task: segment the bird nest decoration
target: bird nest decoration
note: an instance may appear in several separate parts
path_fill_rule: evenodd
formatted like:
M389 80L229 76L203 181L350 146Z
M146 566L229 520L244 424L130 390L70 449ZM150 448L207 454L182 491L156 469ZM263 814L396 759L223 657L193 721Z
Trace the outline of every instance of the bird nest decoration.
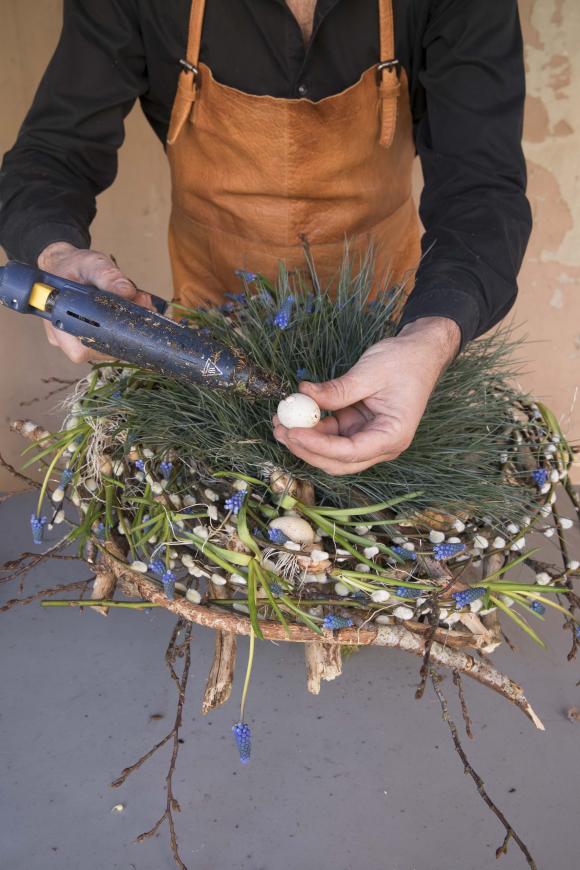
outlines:
M96 365L69 393L63 429L51 434L29 420L12 424L30 442L28 464L43 464L46 472L31 525L35 543L53 553L74 541L94 571L90 605L104 614L118 606L141 610L162 606L179 617L166 657L180 697L172 733L176 752L189 660L189 636L193 622L216 630L216 650L204 697L204 712L228 700L232 687L238 634L251 637L240 715L232 730L243 763L249 761L252 735L245 708L254 649L261 639L305 644L308 690L317 693L322 682L340 675L344 650L371 645L403 650L421 658L417 698L431 679L457 746L459 739L441 689L437 667L452 669L469 729L461 678L466 676L498 692L519 707L538 729L544 727L518 684L496 669L488 657L513 627L542 644L541 623L548 608L560 612L571 639L570 658L575 655L579 636L573 580L580 565L569 556L566 536L574 521L561 515L555 500L560 489L578 515L580 503L567 477L574 453L550 410L515 387L514 339L507 328L470 344L441 377L411 446L398 458L350 476L331 476L300 461L273 437L271 421L281 397L296 393L300 380L324 381L344 374L372 344L395 334L401 291L382 292L371 301L371 260L354 275L346 259L335 286L323 292L314 279L281 271L276 287L259 275L241 272L241 288L219 309L176 309L183 325L225 345L249 366L265 374L264 390L216 390L122 363ZM558 541L563 564L538 562L533 540L542 534ZM166 812L146 837L168 820L175 860L181 867L172 816L176 805L169 776ZM524 843L483 791L507 833L499 854L515 839L531 867L535 865ZM45 606L87 606L88 600L51 599L55 589L44 591ZM466 770L483 786L463 755ZM142 759L115 782L118 786ZM113 597L120 590L129 601Z

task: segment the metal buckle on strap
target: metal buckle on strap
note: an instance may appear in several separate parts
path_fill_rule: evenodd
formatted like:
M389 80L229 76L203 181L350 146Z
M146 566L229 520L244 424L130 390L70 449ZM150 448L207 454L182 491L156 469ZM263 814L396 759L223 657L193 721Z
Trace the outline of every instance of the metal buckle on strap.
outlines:
M381 73L385 70L394 70L399 78L400 76L400 69L401 67L399 59L393 59L389 60L380 62L377 66L377 76L380 81L381 77Z
M179 63L183 68L187 72L192 73L195 80L199 73L198 68L184 59L179 59Z

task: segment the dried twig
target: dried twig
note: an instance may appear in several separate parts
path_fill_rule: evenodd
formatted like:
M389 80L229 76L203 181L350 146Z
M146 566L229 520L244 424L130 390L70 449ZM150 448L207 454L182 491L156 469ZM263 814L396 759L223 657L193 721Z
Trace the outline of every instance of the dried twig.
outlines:
M16 606L29 604L36 600L48 597L57 594L62 591L69 591L75 589L84 589L93 579L92 577L82 581L78 581L67 584L63 584L53 587L43 589L33 595L23 598L12 599L8 601L0 607L0 612L4 612L9 610Z
M469 714L465 697L460 673L454 668L453 675L453 682L457 689L463 718L467 736L471 739L473 739L472 722Z
M557 535L565 573L566 572L570 561L568 549L559 514L555 504L552 508L554 518L556 525ZM571 646L567 656L568 661L575 659L578 647L578 640L576 634L576 624L574 620L570 618L566 618L564 622L564 628L570 630L571 634ZM576 603L573 599L574 597L572 580L566 575L563 579L562 585L564 585L568 591L568 601L570 614L573 614L576 607Z
M16 469L0 454L0 466L6 470L15 478L25 483L30 487L40 489L41 484L34 480L28 476L23 474Z
M507 831L502 845L496 851L496 859L506 853L510 839L513 839L522 851L531 870L537 870L537 866L526 845L520 838L506 818L489 796L485 788L483 781L471 765L460 741L457 727L450 716L447 702L440 688L441 676L431 669L431 680L442 709L442 717L449 727L455 748L464 766L464 772L472 778L482 799L496 816Z
M174 725L168 734L134 764L124 769L120 776L111 783L114 788L123 784L128 776L144 764L154 753L172 739L173 747L166 779L166 807L162 815L150 829L137 837L136 842L140 842L155 835L163 823L167 821L170 832L170 840L173 857L180 870L188 870L180 857L174 819L174 812L179 812L181 808L173 792L173 781L179 749L180 741L179 737L191 660L191 640L192 624L180 618L174 628L165 655L165 660L171 676L177 687L178 697ZM185 658L180 676L175 669L177 658ZM179 633L184 630L184 639L178 643Z

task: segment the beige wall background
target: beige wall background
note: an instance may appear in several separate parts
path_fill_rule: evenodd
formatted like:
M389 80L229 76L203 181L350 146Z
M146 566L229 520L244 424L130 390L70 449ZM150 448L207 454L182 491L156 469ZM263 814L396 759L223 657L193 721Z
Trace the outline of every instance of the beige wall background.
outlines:
M578 157L580 142L580 100L574 90L580 83L580 3L576 0L520 0L528 73L528 94L525 129L525 146L529 169L529 192L536 224L520 280L520 295L514 315L533 341L527 350L529 372L523 384L550 403L573 439L580 439L580 403L575 400L580 382L580 173ZM163 151L137 107L128 118L126 142L120 154L119 176L114 186L101 197L93 232L93 247L115 255L121 266L139 285L169 296L170 278L166 241L169 200L168 173ZM62 0L0 0L0 152L10 148L60 32ZM0 312L0 339L3 357L0 369L0 452L16 466L22 444L3 422L11 418L29 416L49 426L57 426L58 416L54 399L21 407L49 388L40 383L41 377L77 377L80 371L46 343L40 323ZM14 489L14 481L0 469L0 489Z

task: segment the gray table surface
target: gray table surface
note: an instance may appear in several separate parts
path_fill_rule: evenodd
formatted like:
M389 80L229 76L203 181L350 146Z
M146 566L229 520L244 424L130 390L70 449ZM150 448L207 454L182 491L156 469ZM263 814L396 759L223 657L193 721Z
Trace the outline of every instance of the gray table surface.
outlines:
M363 650L347 660L343 675L315 697L306 693L302 649L297 645L258 644L247 715L255 736L251 765L240 766L229 728L236 721L247 642L241 641L234 695L227 706L204 718L199 709L213 650L213 633L194 627L191 678L175 787L182 809L177 821L183 857L190 870L291 870L305 865L322 870L472 870L525 868L525 861L514 845L498 864L493 853L503 838L503 829L483 804L454 751L432 689L422 701L414 700L419 660L397 651ZM108 787L112 779L161 737L173 723L175 693L162 659L174 619L164 612L113 611L107 619L89 611L41 608L34 604L0 614L0 753L3 757L0 790L0 866L12 870L169 870L174 867L165 831L141 845L132 841L162 814L168 752L166 748L118 789ZM502 648L494 659L523 685L548 730L539 734L515 707L477 684L465 683L476 739L464 738L472 763L482 775L492 796L530 847L541 870L571 870L580 866L578 769L580 724L567 720L567 708L580 704L579 667L565 662L567 643L558 620L551 615L543 629L550 647L544 652L515 630L509 632L518 645L518 655ZM0 505L0 563L30 547L29 517L33 498L28 493ZM26 592L89 575L81 564L53 561L26 580ZM457 722L460 718L449 679L445 682ZM5 585L0 590L3 601L15 593Z

